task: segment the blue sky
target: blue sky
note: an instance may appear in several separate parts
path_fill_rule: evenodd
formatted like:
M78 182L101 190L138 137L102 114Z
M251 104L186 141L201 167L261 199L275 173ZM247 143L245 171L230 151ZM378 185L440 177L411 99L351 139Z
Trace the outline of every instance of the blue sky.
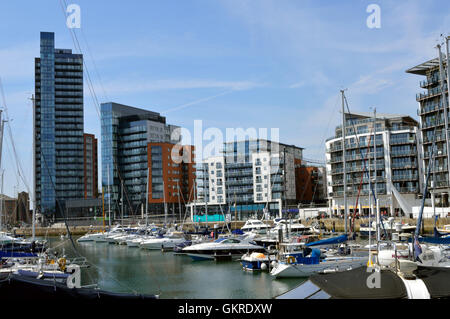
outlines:
M415 95L419 90L420 77L406 74L404 70L437 56L436 45L440 34L450 32L450 3L446 1L375 1L227 0L77 1L66 0L67 4L75 3L81 7L81 29L76 30L99 102L112 101L156 111L166 116L169 123L193 129L194 120L202 120L204 129L211 127L225 128L279 128L281 142L305 147L305 158L324 160L325 147L324 140L334 134L334 127L340 123L339 89L345 88L351 110L366 111L375 106L380 113L405 113L417 119ZM32 186L32 118L30 97L34 89L34 57L39 56L39 31L53 31L57 48L71 48L76 52L60 1L3 1L0 8L0 75L3 84L12 133L26 180ZM5 170L4 192L10 196L27 188L18 176L9 136L4 143L2 165ZM85 131L96 135L100 139L100 122L96 106L85 81ZM381 11L381 29L369 29L366 24L368 4L379 4Z

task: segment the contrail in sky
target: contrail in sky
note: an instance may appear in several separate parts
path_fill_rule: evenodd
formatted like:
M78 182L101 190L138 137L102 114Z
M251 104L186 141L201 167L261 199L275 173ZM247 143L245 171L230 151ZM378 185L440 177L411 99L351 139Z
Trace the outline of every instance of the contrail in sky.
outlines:
M237 90L228 90L218 94L204 98L191 102L175 107L162 112L167 113L173 111L178 110L203 102L208 101L213 99L233 92Z

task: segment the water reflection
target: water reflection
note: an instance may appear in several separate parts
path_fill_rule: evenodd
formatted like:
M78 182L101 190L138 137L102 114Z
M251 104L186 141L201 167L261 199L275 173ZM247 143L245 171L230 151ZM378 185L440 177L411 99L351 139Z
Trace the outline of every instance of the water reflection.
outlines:
M239 262L192 261L189 257L168 252L144 250L137 248L131 248L124 245L113 245L106 243L85 242L81 243L75 242L77 251L86 258L92 266L87 269L83 269L82 280L83 285L97 282L101 289L119 292L128 292L133 291L145 294L160 294L160 298L197 299L257 299L267 299L281 294L299 285L305 279L273 279L267 272L253 273L243 271ZM51 239L52 245L59 244L59 250L63 249L69 258L77 255L69 241L62 242L58 239Z

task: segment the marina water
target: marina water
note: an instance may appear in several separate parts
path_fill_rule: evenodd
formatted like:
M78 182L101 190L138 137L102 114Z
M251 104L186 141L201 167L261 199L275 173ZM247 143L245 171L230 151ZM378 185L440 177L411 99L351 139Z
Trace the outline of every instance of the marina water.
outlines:
M193 261L190 257L183 255L176 255L172 252L162 252L158 250L148 250L104 243L86 242L78 243L75 236L74 241L76 249L80 255L86 257L91 267L82 269L82 285L97 283L100 289L118 292L136 292L142 294L160 294L160 298L167 299L269 299L281 294L299 285L307 279L301 278L275 279L267 272L253 272L243 271L240 262L236 261L217 262L213 261ZM69 239L61 240L58 236L49 240L51 246L60 252L64 252L69 259L77 256L77 255Z

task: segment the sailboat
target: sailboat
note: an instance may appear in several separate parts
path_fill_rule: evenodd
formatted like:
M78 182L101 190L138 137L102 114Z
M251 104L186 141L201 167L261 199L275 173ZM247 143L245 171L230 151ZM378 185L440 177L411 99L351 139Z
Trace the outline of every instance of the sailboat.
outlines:
M270 274L276 278L289 277L307 277L315 273L327 271L344 271L350 269L357 268L367 263L367 257L350 255L331 255L324 254L316 247L328 247L346 243L351 237L348 232L348 228L347 224L348 220L346 188L346 162L345 158L346 152L345 146L346 136L346 126L344 104L345 97L344 90L341 90L342 100L342 135L343 155L344 205L345 234L343 235L305 244L302 250L293 254L285 254L274 266ZM347 254L347 250L343 248L342 253Z
M327 299L331 298L372 299L386 298L397 299L415 299L450 298L450 289L447 284L450 280L450 261L449 256L445 254L443 247L430 247L419 244L419 235L422 222L425 201L428 190L428 184L432 165L429 165L425 183L424 193L414 236L411 242L406 244L377 240L377 248L375 252L371 251L367 265L354 269L338 273L324 273L311 276L308 281L300 286L276 298L281 299ZM430 157L433 158L434 144L434 138Z

